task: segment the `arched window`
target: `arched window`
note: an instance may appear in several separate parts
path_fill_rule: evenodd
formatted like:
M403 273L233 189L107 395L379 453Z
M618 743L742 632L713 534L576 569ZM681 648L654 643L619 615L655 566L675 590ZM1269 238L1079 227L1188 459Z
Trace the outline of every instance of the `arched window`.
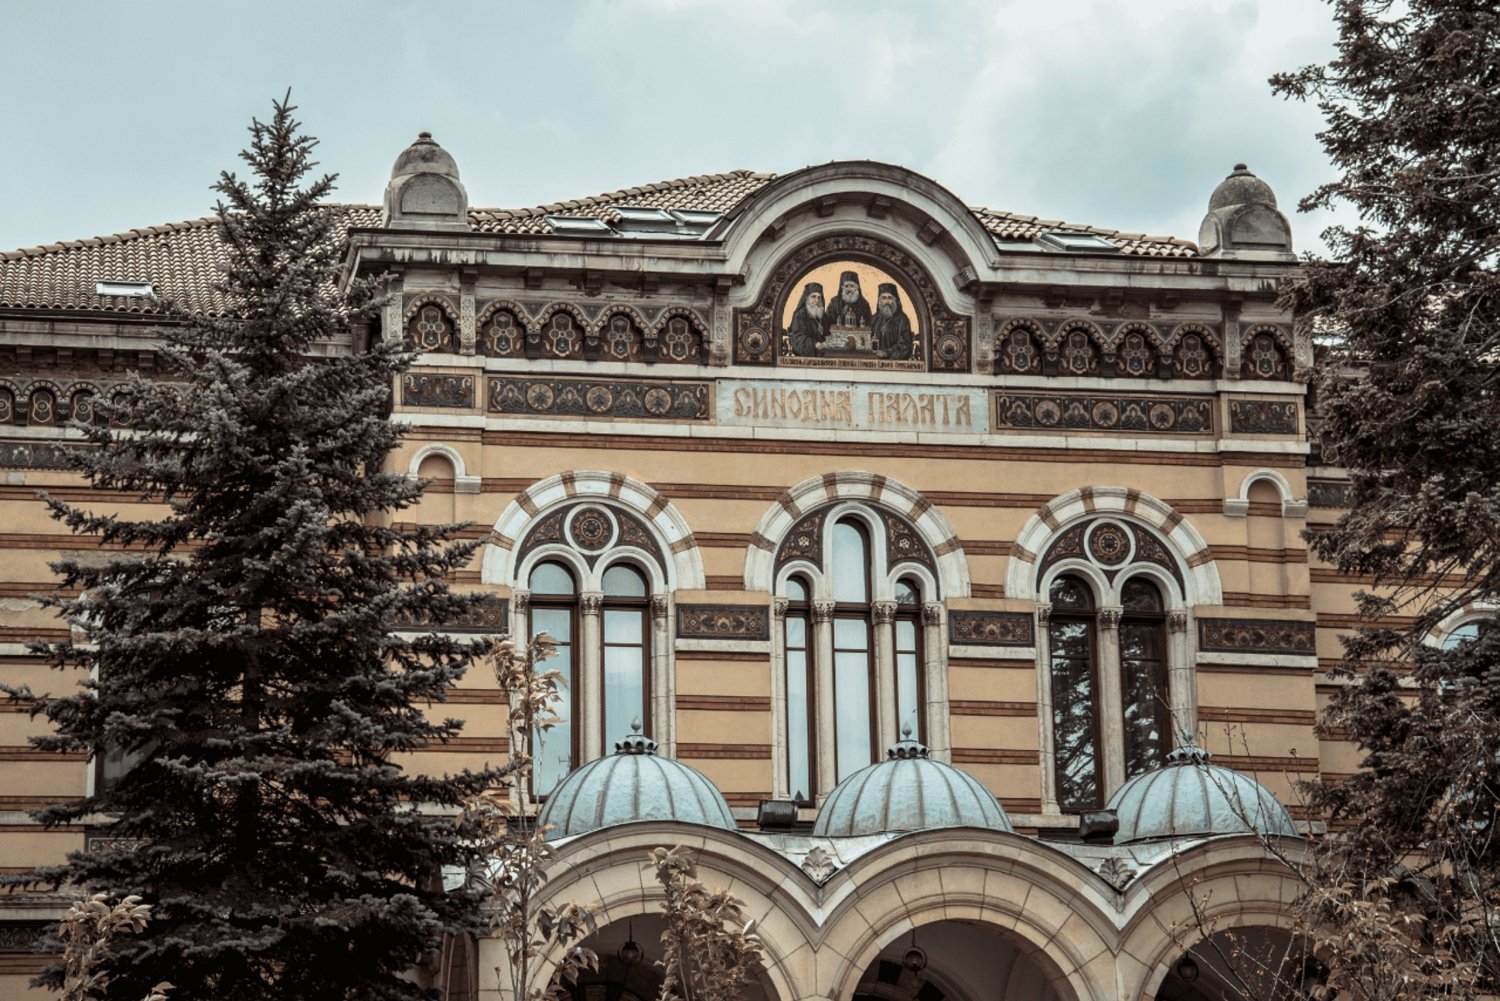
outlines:
M621 563L610 567L602 577L602 632L604 695L603 735L606 742L614 741L630 733L635 722L639 721L647 734L652 732L650 688L649 596L646 579L634 567Z
M870 510L849 503L828 505L802 516L778 549L777 624L774 648L773 716L778 729L775 795L812 803L839 781L882 757L885 749L906 734L929 743L928 689L942 693L941 679L930 684L928 674L942 669L928 659L926 650L942 645L930 634L940 623L932 569L935 561L905 520L885 510ZM939 753L947 752L945 727Z
M548 731L533 733L533 792L544 797L571 770L577 757L576 729L573 724L576 718L578 697L576 643L578 608L578 589L572 573L559 563L543 562L533 570L530 577L530 618L528 636L544 632L557 642L556 656L540 663L538 668L557 670L562 677L562 697L555 708L558 719Z
M787 581L784 590L787 600L784 622L784 667L786 710L785 738L787 747L788 787L790 797L800 803L811 802L811 794L816 787L816 748L813 661L811 648L812 628L810 590L805 578L793 577Z
M1121 589L1122 610L1119 628L1119 636L1125 778L1130 778L1164 761L1171 746L1171 721L1165 638L1165 613L1160 590L1146 577L1134 577L1125 582Z
M1052 607L1049 630L1055 780L1059 805L1068 810L1092 809L1099 805L1103 783L1100 747L1095 608L1090 588L1078 578L1067 574L1054 581L1049 594Z

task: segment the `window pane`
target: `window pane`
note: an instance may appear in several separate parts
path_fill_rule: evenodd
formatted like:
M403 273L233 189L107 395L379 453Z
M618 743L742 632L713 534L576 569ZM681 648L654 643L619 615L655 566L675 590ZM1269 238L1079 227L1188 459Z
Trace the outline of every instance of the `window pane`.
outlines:
M1170 747L1170 714L1168 710L1161 624L1159 620L1142 622L1126 619L1121 622L1120 630L1125 769L1128 778L1161 763Z
M868 650L869 638L869 626L863 619L837 618L834 622L834 644L836 649L843 650L863 651Z
M643 610L638 608L605 608L603 614L603 634L605 644L631 644L638 645L643 642L645 625Z
M1094 809L1100 805L1100 790L1095 705L1095 680L1093 670L1093 631L1091 622L1060 620L1054 618L1049 629L1051 648L1051 685L1053 705L1053 738L1056 763L1056 780L1059 803L1065 810Z
M785 595L792 603L806 603L809 598L805 584L798 578L793 577L787 581L784 588Z
M1155 584L1148 580L1137 577L1127 581L1122 589L1122 606L1126 611L1159 612L1163 609L1161 594Z
M607 747L629 735L635 722L646 724L645 695L645 651L643 645L606 645L604 651L604 736ZM632 614L640 618L642 613L609 613L621 615Z
M864 603L868 601L868 568L867 551L864 533L851 521L840 521L834 527L832 535L832 564L830 571L833 587L833 597L837 602Z
M925 740L922 728L920 672L921 668L917 644L917 623L911 619L901 618L894 622L897 713L897 734L905 734L909 731L913 739Z
M794 799L801 801L809 799L814 791L812 779L812 695L806 646L807 624L804 618L797 616L787 618L786 690L787 694L787 733L789 789Z
M575 584L571 573L559 564L551 563L544 563L537 566L531 574L530 589L533 594L550 595L571 595L575 593Z
M605 572L602 581L603 594L610 596L643 597L647 594L645 578L637 571L626 565L615 565Z
M1077 578L1069 576L1063 576L1056 579L1051 587L1049 595L1051 604L1058 609L1070 609L1087 610L1093 607L1091 592L1085 584Z
M556 670L563 676L559 686L559 700L552 706L558 721L547 731L536 731L533 735L533 788L536 795L546 796L572 768L572 708L571 703L574 668L571 622L572 609L531 607L532 633L545 632L559 641L555 656L537 664L537 670Z
M1444 639L1442 643L1442 649L1451 650L1469 641L1476 640L1479 635L1479 622L1470 622L1461 625L1451 631Z
M841 780L859 769L873 763L871 727L870 677L868 653L861 651L841 651L835 653L836 757L837 778Z
M917 605L920 601L919 591L911 581L903 579L896 584L895 597L898 604L905 605Z

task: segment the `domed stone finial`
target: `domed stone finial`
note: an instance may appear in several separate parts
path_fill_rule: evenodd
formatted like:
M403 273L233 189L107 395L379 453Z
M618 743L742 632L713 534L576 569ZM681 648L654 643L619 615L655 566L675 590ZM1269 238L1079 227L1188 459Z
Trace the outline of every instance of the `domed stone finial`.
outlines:
M1208 212L1200 226L1199 243L1202 255L1212 257L1259 259L1289 259L1293 256L1289 221L1278 209L1275 194L1268 184L1253 174L1244 162L1234 164L1234 169L1216 188L1210 197Z
M459 179L458 168L452 156L433 139L431 131L420 131L417 139L399 155L394 164L385 195L384 225L389 228L467 230L468 197Z
M636 717L632 720L631 727L632 732L615 745L616 753L621 754L637 754L654 755L658 746L656 742L642 733L642 724L640 718Z
M912 738L912 729L909 724L902 727L902 739L887 750L887 760L912 760L929 757L931 751L928 747Z

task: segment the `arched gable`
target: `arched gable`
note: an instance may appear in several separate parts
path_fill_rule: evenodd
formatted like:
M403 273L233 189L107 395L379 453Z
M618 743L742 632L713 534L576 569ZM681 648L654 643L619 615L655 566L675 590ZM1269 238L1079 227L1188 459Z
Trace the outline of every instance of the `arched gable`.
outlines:
M592 497L611 502L634 514L653 534L665 558L668 589L703 589L705 582L702 555L685 520L669 500L652 487L614 472L584 470L565 473L538 481L517 496L498 517L484 551L481 574L484 584L510 586L516 581L518 547L531 527L547 513L578 500Z

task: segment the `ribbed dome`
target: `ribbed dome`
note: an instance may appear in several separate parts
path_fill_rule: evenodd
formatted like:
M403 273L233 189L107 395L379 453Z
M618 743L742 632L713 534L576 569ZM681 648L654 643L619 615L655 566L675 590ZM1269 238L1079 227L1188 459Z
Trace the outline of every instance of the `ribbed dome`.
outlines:
M930 759L928 747L909 739L895 744L887 753L887 760L868 766L848 776L834 788L819 811L813 830L813 836L847 837L882 833L960 827L984 828L1009 832L1014 829L999 802L979 781L959 769Z
M456 180L460 176L454 158L434 140L429 132L420 132L416 141L399 155L392 168L392 178L421 173L434 173L443 174Z
M553 825L546 838L553 840L635 821L666 820L734 830L738 829L725 799L707 777L688 765L655 755L656 742L636 732L616 745L616 753L595 760L570 773L548 797L539 819L540 826Z
M1209 210L1248 204L1267 204L1274 207L1277 203L1274 193L1268 184L1249 171L1246 164L1235 164L1235 170L1216 187L1210 198Z
M1265 787L1251 777L1211 762L1210 753L1190 743L1169 753L1167 763L1126 781L1106 805L1117 814L1119 824L1115 844L1161 839L1251 833L1292 837L1300 836L1287 810Z

